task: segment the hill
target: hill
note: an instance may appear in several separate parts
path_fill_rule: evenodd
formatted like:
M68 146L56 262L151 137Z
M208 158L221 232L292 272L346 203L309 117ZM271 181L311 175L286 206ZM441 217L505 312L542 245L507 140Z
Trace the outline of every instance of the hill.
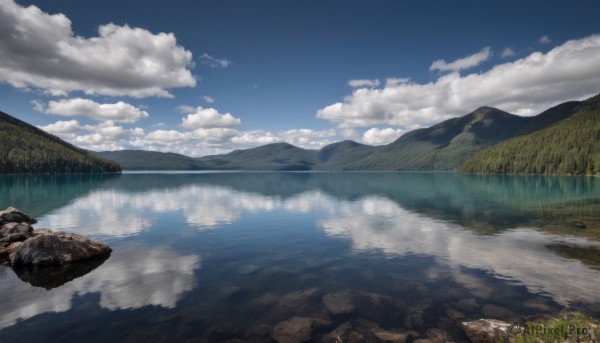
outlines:
M249 149L233 151L227 154L207 156L197 159L204 163L212 169L222 169L265 170L294 171L311 170L319 162L317 150L311 150L303 149L287 143L273 143L258 147Z
M83 173L106 172L120 172L121 168L116 162L104 159L89 153L35 127L0 111L0 174L11 173Z
M461 169L462 172L471 173L523 173L577 175L600 175L600 94L572 107L572 114L566 119L555 124L529 134L513 138L483 151L465 162Z
M168 153L139 150L122 150L118 151L114 151L92 152L101 157L112 160L120 164L126 170L198 170L211 169L204 163L196 159L184 155L173 153Z
M370 155L379 149L379 147L362 144L349 140L335 143L326 146L319 150L318 155L319 163L316 167L316 169L323 170L349 170L351 165L356 161L364 158Z

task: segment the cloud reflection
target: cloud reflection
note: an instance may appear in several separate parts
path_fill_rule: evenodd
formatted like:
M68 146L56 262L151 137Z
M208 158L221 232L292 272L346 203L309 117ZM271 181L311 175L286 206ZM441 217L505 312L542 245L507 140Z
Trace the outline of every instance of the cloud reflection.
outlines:
M167 247L150 247L135 245L115 249L108 261L90 273L63 286L49 291L31 286L23 282L7 267L0 267L5 269L0 288L0 293L12 295L3 300L0 316L0 328L11 326L19 320L25 319L47 312L64 312L70 310L73 296L94 293L100 293L100 307L111 310L138 308L149 305L173 308L184 292L192 290L195 286L194 271L200 268L200 258L196 255L181 255Z
M456 279L461 280L460 267L474 268L489 271L497 276L517 280L533 292L544 292L549 294L558 302L564 305L573 300L600 301L600 290L597 286L597 282L600 278L600 271L592 269L578 261L563 259L545 247L551 243L564 242L574 245L587 246L594 244L582 238L566 238L547 234L530 229L522 228L505 231L497 235L478 235L460 226L422 216L406 210L386 198L376 197L367 197L353 202L344 202L329 219L320 220L317 224L327 235L347 238L351 240L354 249L358 251L377 250L391 255L418 254L432 256L440 263L449 267L455 271Z

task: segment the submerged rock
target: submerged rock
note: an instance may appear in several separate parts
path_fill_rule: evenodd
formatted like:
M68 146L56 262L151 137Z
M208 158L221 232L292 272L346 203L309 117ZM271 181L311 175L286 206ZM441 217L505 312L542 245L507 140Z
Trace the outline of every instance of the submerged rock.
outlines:
M369 342L394 343L412 343L416 337L411 333L403 332L389 331L379 328L374 328L369 331Z
M479 319L479 320L468 322L463 322L462 326L467 336L472 342L481 343L494 343L508 341L510 336L510 329L512 324L503 321L491 319Z
M112 251L108 246L100 242L89 239L79 235L60 232L53 232L39 235L28 239L20 246L19 246L11 257L11 263L14 267L23 265L40 267L45 266L70 263L107 255Z
M279 323L274 327L273 334L273 338L280 343L293 343L308 342L313 340L313 330L317 328L324 328L332 326L332 322L320 319L304 317L293 317Z
M34 219L16 209L12 207L8 207L6 210L0 211L0 227L1 227L8 223L20 223L24 222L28 224L34 224L38 221Z

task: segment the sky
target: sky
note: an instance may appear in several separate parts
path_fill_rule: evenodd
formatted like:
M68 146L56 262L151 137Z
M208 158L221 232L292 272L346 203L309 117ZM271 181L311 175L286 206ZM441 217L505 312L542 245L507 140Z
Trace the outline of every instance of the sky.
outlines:
M531 116L564 101L583 100L600 92L600 1L508 1L487 0L351 1L324 0L282 1L263 0L155 1L106 0L101 2L64 0L0 0L0 110L39 127L82 148L96 151L138 149L180 153L191 156L215 154L282 141L314 150L346 138L372 145L388 144L404 133L471 112L481 106L491 106L518 115Z

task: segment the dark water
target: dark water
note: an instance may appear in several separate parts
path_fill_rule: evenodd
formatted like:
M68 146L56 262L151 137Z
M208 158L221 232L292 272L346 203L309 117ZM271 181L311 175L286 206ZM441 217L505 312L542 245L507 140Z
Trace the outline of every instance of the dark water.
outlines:
M155 173L84 176L0 176L0 207L14 206L40 220L36 226L83 234L106 242L115 250L107 261L94 261L69 269L57 269L40 273L0 266L0 342L109 342L196 342L229 340L268 341L267 334L279 323L295 316L324 319L332 322L311 332L313 341L347 321L354 331L365 334L373 324L385 329L411 330L424 338L430 328L439 328L455 341L467 340L459 326L460 321L484 318L523 321L553 316L566 307L600 318L600 178L524 176L480 176L438 173ZM357 307L348 313L334 314L323 303L325 295L346 290L339 297L352 295Z

